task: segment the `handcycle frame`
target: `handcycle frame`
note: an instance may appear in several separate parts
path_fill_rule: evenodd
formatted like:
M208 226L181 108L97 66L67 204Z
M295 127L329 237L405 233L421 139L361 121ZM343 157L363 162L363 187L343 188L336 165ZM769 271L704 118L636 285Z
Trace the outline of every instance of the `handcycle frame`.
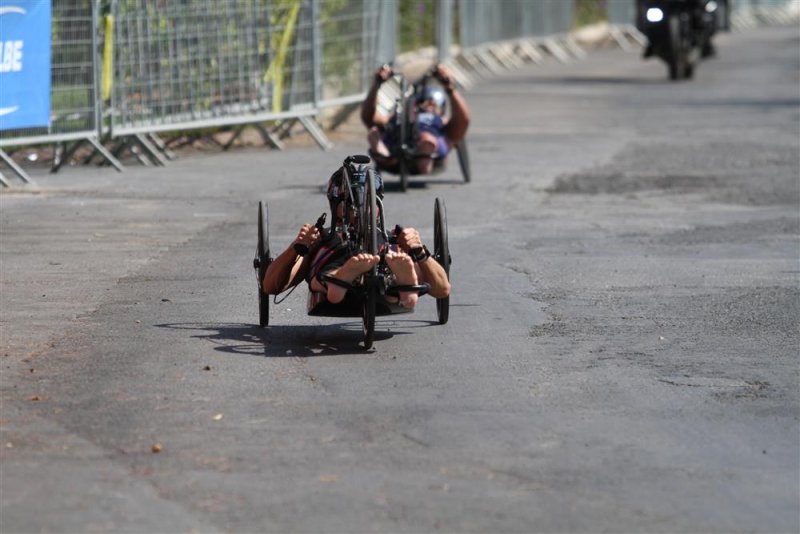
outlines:
M345 298L341 303L333 304L324 299L324 294L309 291L307 307L307 313L311 316L340 317L361 317L365 349L371 348L374 341L375 317L412 312L386 296L397 297L401 291L416 292L422 296L430 290L429 284L407 285L398 285L390 283L390 275L383 257L386 252L380 250L379 243L392 243L392 238L386 230L383 204L375 189L375 174L368 156L356 155L345 158L339 178L339 191L344 191L344 210L341 219L332 213L329 231L339 233L344 245L350 247L354 254L363 252L381 256L381 261L351 284L342 281L325 274L318 275L318 279L325 284L332 283L348 289ZM258 212L258 241L253 265L257 272L260 326L265 327L269 322L269 295L263 292L261 282L271 261L269 245L268 208L265 202L259 201ZM447 235L446 209L443 200L436 198L434 208L434 251L432 258L441 264L448 276L451 260ZM446 324L449 316L449 297L437 298L437 312L440 324Z
M378 166L380 170L399 175L400 179L400 189L406 192L410 175L417 175L416 168L416 160L423 156L418 154L414 136L414 126L418 97L429 84L431 80L436 78L433 70L429 70L416 83L409 83L405 76L400 73L395 73L394 77L398 80L400 91L390 114L396 117L396 126L399 136L393 146L388 147L392 158L397 161L397 165ZM471 173L466 139L464 137L455 147L464 182L468 183L471 179ZM443 158L434 157L434 173L443 171L444 166ZM377 163L384 158L371 154Z

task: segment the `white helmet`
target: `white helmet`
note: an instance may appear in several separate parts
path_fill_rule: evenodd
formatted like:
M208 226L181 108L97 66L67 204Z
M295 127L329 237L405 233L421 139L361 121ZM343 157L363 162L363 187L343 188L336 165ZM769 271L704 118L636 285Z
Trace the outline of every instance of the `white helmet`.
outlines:
M422 94L419 98L419 102L424 102L429 100L433 102L436 106L440 108L444 108L447 98L444 91L440 88L436 86L426 86Z

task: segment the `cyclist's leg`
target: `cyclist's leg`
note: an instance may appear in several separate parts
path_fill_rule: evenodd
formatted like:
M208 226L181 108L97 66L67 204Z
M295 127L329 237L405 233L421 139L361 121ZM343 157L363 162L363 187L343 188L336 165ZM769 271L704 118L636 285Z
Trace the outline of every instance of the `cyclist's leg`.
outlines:
M387 158L391 155L384 139L384 133L377 127L372 127L368 132L367 138L369 145L371 151L376 154Z

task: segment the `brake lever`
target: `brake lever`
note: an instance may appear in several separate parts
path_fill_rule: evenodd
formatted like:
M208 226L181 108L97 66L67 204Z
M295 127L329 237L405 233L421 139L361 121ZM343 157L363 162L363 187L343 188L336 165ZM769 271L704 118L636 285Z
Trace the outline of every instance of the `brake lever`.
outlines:
M397 237L398 237L400 233L402 233L403 229L400 225L396 225L393 230L393 234L391 239L390 242L394 244L397 244Z

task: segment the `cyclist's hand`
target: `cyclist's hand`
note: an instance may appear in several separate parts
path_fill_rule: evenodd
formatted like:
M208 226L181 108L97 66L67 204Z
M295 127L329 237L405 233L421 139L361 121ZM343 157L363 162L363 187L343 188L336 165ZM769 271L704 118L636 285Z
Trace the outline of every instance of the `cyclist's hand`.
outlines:
M314 225L308 224L304 224L300 230L296 239L295 240L295 244L300 244L304 245L310 249L317 243L321 236L320 231Z
M383 64L375 73L374 77L376 85L380 85L388 80L394 73L392 67L387 64Z
M454 89L454 80L453 75L449 68L442 64L438 64L435 69L434 75L439 82L447 89Z
M406 252L414 248L422 247L421 237L418 231L415 228L407 227L401 230L396 236L398 245Z

